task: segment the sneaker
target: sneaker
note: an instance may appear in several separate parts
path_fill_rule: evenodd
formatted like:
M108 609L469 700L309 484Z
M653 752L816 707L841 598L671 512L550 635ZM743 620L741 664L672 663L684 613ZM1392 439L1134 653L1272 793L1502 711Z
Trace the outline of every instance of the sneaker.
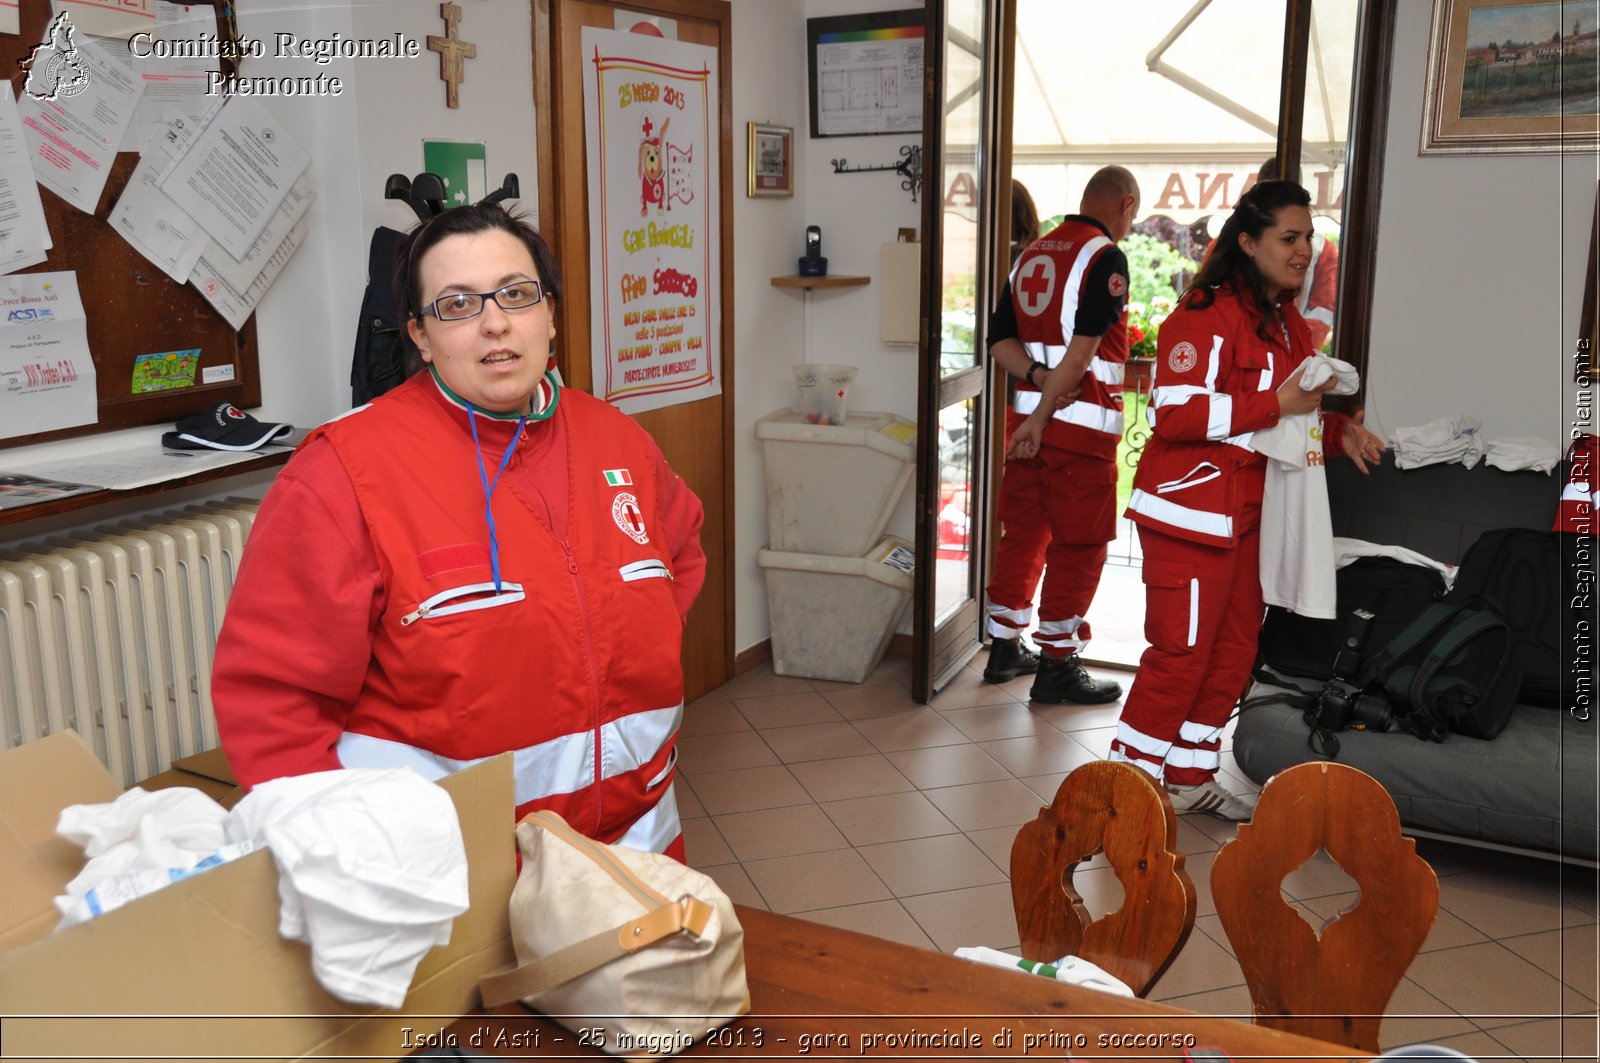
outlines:
M1235 795L1213 779L1204 783L1188 787L1166 787L1176 813L1203 813L1226 821L1243 822L1252 818L1257 798L1255 794Z
M1034 674L1039 666L1039 655L1024 645L1019 636L1008 639L994 639L991 645L988 662L983 674L985 681L992 683L1005 683L1020 674Z
M1039 662L1037 675L1030 691L1029 700L1052 704L1070 702L1082 704L1097 704L1115 701L1122 696L1121 685L1115 681L1094 679L1083 667L1077 654L1069 654L1064 657L1043 656Z

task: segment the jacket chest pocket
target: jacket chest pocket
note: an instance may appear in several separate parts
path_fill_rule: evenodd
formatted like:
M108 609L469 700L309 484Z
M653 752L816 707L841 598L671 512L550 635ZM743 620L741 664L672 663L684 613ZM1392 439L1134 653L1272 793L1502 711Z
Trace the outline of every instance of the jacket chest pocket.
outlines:
M1274 376L1286 357L1282 351L1252 345L1238 353L1234 361L1232 387L1228 390L1239 391L1267 391L1275 389Z
M468 543L432 548L417 555L423 590L400 604L409 610L399 621L404 628L420 621L437 620L452 616L513 605L524 600L526 596L522 582L506 578L503 572L497 586L493 576L489 549L483 544Z

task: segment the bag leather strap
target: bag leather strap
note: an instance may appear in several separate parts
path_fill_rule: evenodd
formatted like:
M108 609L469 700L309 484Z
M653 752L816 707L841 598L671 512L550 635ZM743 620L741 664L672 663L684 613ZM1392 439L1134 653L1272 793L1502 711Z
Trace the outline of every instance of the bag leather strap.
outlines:
M644 948L656 945L681 934L702 937L713 911L711 905L685 894L676 901L657 908L616 928L605 930L557 951L511 969L484 977L479 984L484 1006L492 1008L515 1000L536 996L598 969L608 963Z

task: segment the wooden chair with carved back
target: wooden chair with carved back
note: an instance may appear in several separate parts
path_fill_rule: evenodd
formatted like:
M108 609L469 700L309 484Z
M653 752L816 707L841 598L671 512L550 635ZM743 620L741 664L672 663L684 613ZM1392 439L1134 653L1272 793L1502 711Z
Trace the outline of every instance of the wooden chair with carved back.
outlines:
M1124 762L1097 761L1075 769L1061 784L1052 803L1021 828L1013 843L1010 868L1014 909L1024 959L1048 962L1072 954L1095 964L1127 984L1139 996L1144 996L1181 950L1194 925L1197 893L1184 868L1184 856L1176 850L1176 818L1167 794L1141 770ZM1102 850L1123 888L1123 902L1117 910L1093 920L1072 880L1078 866Z
M1390 796L1375 779L1348 765L1318 761L1296 765L1271 778L1262 791L1252 820L1217 853L1210 882L1218 915L1242 969L1258 1024L1335 1042L1374 1054L1379 1051L1378 1028L1389 1000L1426 937L1438 908L1439 888L1433 869L1415 851L1415 841L1401 834L1398 814ZM1319 932L1281 896L1282 881L1322 850L1360 887L1359 899Z

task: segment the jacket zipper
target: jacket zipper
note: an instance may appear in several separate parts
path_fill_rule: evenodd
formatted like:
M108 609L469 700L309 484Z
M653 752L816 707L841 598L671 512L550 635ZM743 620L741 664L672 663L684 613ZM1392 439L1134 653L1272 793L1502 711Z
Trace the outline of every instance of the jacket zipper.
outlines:
M586 666L589 673L592 697L592 729L595 739L593 770L594 817L593 828L598 835L603 818L603 806L602 765L603 761L602 703L601 687L595 661L594 642L589 612L579 572L569 539L562 539L562 545L566 556L567 566L573 582L579 607L580 631Z

